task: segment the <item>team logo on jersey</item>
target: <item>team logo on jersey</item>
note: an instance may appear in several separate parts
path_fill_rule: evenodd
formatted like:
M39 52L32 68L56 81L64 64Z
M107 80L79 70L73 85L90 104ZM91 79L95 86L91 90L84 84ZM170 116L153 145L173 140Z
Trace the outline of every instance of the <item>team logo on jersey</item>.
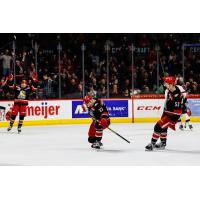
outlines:
M21 90L19 96L18 94L18 99L26 99L26 92L23 90Z

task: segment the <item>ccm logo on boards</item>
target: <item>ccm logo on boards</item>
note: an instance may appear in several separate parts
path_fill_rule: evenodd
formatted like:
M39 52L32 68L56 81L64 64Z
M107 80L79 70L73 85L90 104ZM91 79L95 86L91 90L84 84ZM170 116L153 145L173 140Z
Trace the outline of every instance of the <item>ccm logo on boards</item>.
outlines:
M137 110L160 110L161 108L161 106L139 106L138 105Z

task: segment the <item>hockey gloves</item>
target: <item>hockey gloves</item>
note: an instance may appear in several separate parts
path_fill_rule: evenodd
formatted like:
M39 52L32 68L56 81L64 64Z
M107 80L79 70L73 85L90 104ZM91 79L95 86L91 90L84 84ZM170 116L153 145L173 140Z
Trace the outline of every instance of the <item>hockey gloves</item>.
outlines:
M99 123L103 128L104 129L106 129L109 125L109 120L105 118L102 118Z

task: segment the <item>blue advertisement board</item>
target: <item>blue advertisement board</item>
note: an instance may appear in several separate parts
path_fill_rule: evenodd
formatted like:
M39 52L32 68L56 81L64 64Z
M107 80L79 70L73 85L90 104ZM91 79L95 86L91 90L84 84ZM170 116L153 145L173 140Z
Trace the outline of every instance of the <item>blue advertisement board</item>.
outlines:
M103 102L107 107L110 117L128 117L128 100L104 100ZM83 103L83 101L72 101L72 118L89 118L89 117L88 113L83 111L82 107Z
M200 99L188 99L188 105L191 110L192 114L192 116L200 116Z

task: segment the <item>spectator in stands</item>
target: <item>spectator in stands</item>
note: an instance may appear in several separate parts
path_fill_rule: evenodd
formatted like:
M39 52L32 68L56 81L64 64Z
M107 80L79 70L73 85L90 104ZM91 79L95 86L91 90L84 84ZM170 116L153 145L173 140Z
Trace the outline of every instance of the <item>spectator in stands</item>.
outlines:
M190 81L186 82L186 87L188 92L191 93L192 93L193 90L195 90L196 92L197 84L193 79L194 78L189 78L189 80Z
M116 98L119 97L118 86L117 84L113 84L112 87L110 94L111 99L112 98Z
M144 87L143 93L146 94L151 94L149 87L146 85Z
M81 80L80 83L78 85L78 93L77 98L82 98L83 96L83 82Z
M144 86L148 86L152 88L151 79L150 81L149 74L147 72L146 70L142 75L142 85L144 89Z
M4 99L8 100L13 99L14 95L13 95L12 91L10 91L9 87L10 86L6 85L2 88L2 86L3 86L5 82L5 78L2 78L0 82L0 99ZM13 81L9 80L6 82L9 82L10 85L13 84Z
M31 63L30 67L27 68L27 73L28 77L33 77L31 76L36 74L35 64L33 63Z
M45 74L43 75L43 79L39 84L39 85L42 90L42 98L46 99L55 98L55 83L52 79L49 74Z
M96 98L97 96L97 92L94 88L92 84L91 84L89 88L88 95L90 95L92 97Z
M97 92L97 97L100 98L106 98L107 94L107 92L106 88L104 84L101 84L100 87Z
M16 66L15 64L16 74L16 82L17 84L21 83L22 78L24 78L24 71L20 61L18 60L16 60Z
M200 93L197 83L195 82L196 83L192 85L190 92L192 94L199 94Z
M100 87L103 86L105 87L106 85L106 79L104 78L102 78L99 82Z
M183 86L181 85L185 85L184 84L183 78L180 73L178 73L177 78L177 84Z
M196 94L200 92L198 86L197 82L194 81L192 77L191 79L190 77L189 82L186 83L186 87L188 92L192 94Z
M94 68L93 67L90 73L89 78L91 79L96 77L96 73Z
M124 90L128 89L128 91L131 87L130 82L131 81L127 78L124 82L122 89L122 90L126 89Z
M163 93L163 88L159 77L160 86L157 91L157 60L155 48L155 41L160 42L159 63L159 74L161 78L167 73L178 77L178 83L183 85L182 68L182 55L181 44L184 42L198 43L199 36L195 38L191 35L185 36L181 34L103 34L75 34L67 35L63 35L63 50L61 53L61 81L62 97L76 98L82 95L83 90L83 86L81 81L82 77L82 69L81 44L84 42L86 46L85 55L85 88L87 93L90 89L96 91L98 97L107 97L107 61L106 57L105 44L109 44L110 49L108 63L109 68L110 96L115 97L127 96L127 89L129 94L132 87L132 76L131 55L130 46L133 40L138 51L134 51L134 58L133 83L135 90L131 93L148 93L150 92ZM38 55L38 78L40 82L46 83L45 77L47 73L53 78L48 78L47 85L51 82L55 83L53 89L58 82L59 73L58 62L58 54L54 40L47 38L48 42L44 42L43 37L38 37L39 50ZM26 44L31 44L31 41L19 41L16 52L16 67L17 81L20 76L31 77L35 72L35 56L32 47ZM187 82L188 91L195 93L199 92L200 76L200 57L198 53L194 53L194 49L188 47L185 51L185 74L184 81ZM4 78L11 70L13 57L9 55L8 49L4 54L0 56ZM46 85L43 89L41 86L40 92L44 90L45 95L49 98ZM145 48L149 49L147 52ZM58 86L56 91L58 92Z
M11 73L11 64L13 63L11 63L13 59L9 54L9 50L6 50L5 53L6 54L0 55L0 60L2 60L3 73L3 77L5 77L9 74Z
M128 88L126 89L122 92L122 97L126 98L130 98L131 96L130 97L130 92Z
M73 78L70 80L69 89L68 87L68 92L69 96L68 97L74 98L78 98L79 94L79 90L77 81Z
M96 78L94 76L91 80L91 83L94 89L97 90L98 89L97 82Z

